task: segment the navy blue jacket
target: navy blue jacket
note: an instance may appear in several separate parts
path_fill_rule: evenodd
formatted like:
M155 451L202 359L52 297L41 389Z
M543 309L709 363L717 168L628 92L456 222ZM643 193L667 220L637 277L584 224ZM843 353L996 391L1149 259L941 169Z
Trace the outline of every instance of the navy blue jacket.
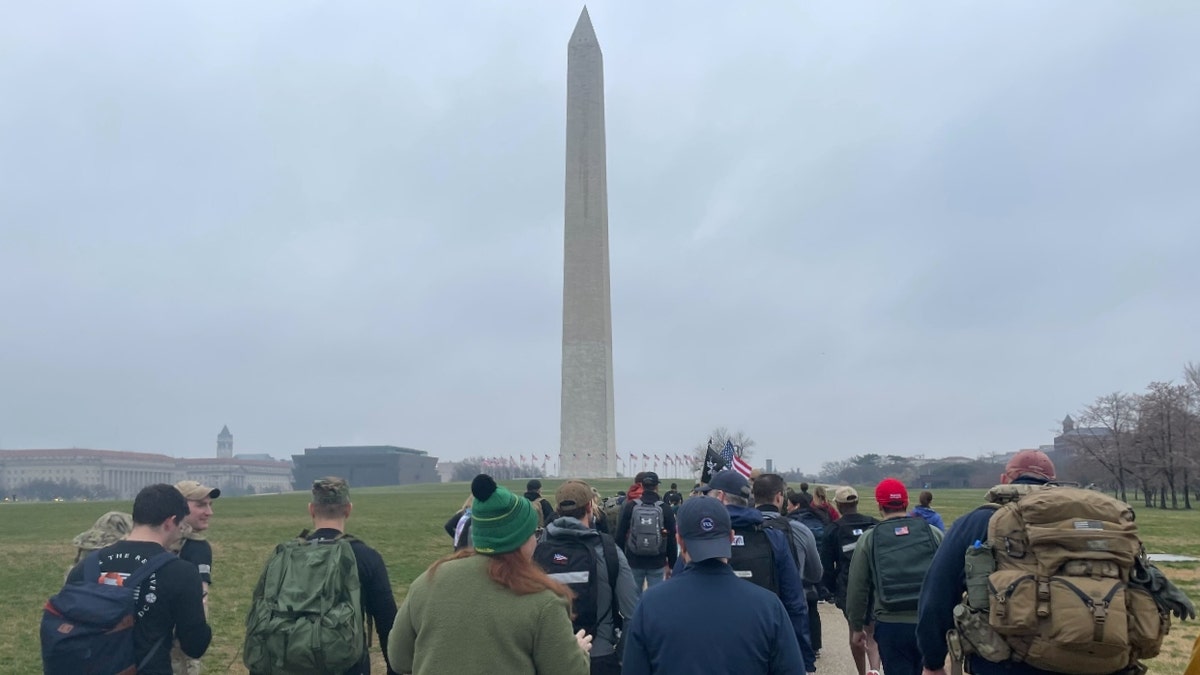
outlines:
M778 596L783 603L793 624L793 630L806 666L810 672L815 671L815 655L809 641L809 629L808 606L804 594L801 578L791 551L790 535L784 531L769 528L764 530L772 547L776 566L776 577L779 589ZM754 508L726 505L733 528L748 528L757 525L761 526L764 521L763 513ZM680 573L684 568L682 556L675 563L672 574Z
M965 552L976 540L986 541L989 520L995 509L981 507L955 520L937 552L927 572L919 601L917 633L918 644L926 668L935 669L944 666L948 650L945 635L953 626L953 607L960 603L965 589ZM976 675L1055 675L1054 673L1016 662L994 663L973 655L970 671ZM1012 482L1023 484L1042 484L1046 481L1023 477Z
M805 669L788 614L780 599L769 591L739 579L725 562L714 559L688 565L666 582L645 590L628 627L622 670L622 675L644 675L668 673L736 673L747 675L804 675ZM662 620L669 616L692 617L684 621Z

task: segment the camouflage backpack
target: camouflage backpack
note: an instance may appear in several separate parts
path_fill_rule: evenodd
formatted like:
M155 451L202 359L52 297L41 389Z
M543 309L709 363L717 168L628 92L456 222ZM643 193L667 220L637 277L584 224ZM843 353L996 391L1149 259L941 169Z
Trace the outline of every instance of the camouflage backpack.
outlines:
M620 518L620 514L622 506L619 496L612 496L604 499L603 504L603 512L608 523L610 523L610 529L615 531Z
M77 549L76 563L83 559L86 553L105 547L126 538L133 528L132 518L130 514L117 511L110 511L101 516L90 529L76 536L72 542Z
M948 637L954 655L975 654L991 662L1020 661L1044 670L1085 675L1107 674L1136 666L1138 660L1156 656L1169 626L1169 617L1143 587L1129 584L1137 564L1145 559L1130 506L1098 491L1051 485L1001 485L988 492L994 512L989 519L987 541L978 541L964 553L967 591L963 603L954 608L955 628Z

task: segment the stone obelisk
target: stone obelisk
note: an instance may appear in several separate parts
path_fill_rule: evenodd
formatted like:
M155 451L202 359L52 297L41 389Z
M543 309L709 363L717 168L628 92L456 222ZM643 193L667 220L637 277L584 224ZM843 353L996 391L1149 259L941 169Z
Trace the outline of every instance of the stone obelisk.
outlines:
M605 139L602 54L585 7L568 44L563 321L560 476L593 478L616 475L615 437Z

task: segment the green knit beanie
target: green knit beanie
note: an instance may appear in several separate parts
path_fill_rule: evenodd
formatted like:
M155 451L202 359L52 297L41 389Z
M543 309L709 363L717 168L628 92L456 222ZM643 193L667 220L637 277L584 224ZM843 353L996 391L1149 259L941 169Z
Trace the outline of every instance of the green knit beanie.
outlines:
M476 552L484 554L498 554L518 550L537 529L537 516L530 501L515 495L505 488L497 485L491 477L485 474L480 474L472 480L471 490L474 500L471 510L471 539Z

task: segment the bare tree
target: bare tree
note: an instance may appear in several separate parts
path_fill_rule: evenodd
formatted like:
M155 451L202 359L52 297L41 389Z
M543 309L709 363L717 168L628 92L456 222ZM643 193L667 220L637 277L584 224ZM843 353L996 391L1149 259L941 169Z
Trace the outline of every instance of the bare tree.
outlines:
M835 482L839 480L839 476L846 470L852 467L850 460L843 459L823 462L819 476L820 480L827 482Z
M1190 438L1194 437L1196 420L1189 410L1191 396L1187 385L1174 385L1169 382L1152 382L1143 396L1138 428L1138 439L1145 450L1144 456L1152 463L1147 468L1157 473L1158 479L1155 483L1159 493L1159 508L1165 508L1169 493L1172 508L1178 508L1179 480L1189 461L1187 444Z
M750 449L756 445L755 441L741 430L736 431L731 434L726 427L716 427L706 441L697 445L691 458L690 463L692 471L697 471L702 467L708 448L711 447L715 452L720 453L727 440L733 445L736 456L749 460L754 452Z
M1190 362L1185 365L1185 378L1188 385L1194 392L1200 392L1200 364Z
M1127 501L1126 486L1129 470L1126 466L1128 453L1138 422L1139 396L1114 392L1097 398L1095 402L1081 410L1078 415L1081 426L1075 433L1065 432L1067 445L1075 452L1083 454L1100 466L1113 477L1120 500ZM1104 433L1094 433L1092 429L1103 429Z
M1192 483L1200 467L1200 364L1190 362L1185 365L1184 373L1187 397L1185 404L1187 415L1187 422L1184 426L1183 479L1184 505L1186 509L1192 509L1191 496L1195 487ZM1197 498L1200 499L1200 491L1197 491Z

